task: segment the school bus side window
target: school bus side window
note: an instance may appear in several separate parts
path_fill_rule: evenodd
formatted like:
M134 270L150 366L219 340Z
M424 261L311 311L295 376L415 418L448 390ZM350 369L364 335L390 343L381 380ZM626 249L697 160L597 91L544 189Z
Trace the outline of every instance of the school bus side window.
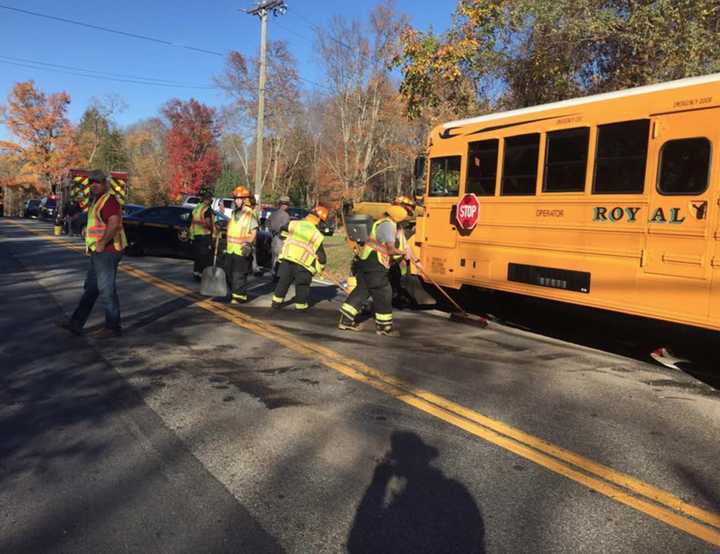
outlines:
M468 152L467 183L465 189L465 193L473 193L479 196L494 196L496 187L497 165L499 139L491 139L482 141L473 142L469 143Z
M662 195L697 195L705 192L708 186L711 144L707 138L690 138L668 141L662 146L658 190Z
M597 126L598 130L593 193L598 194L642 194L644 190L645 173L647 158L650 120L644 119Z
M534 195L536 191L539 151L540 134L536 133L506 138L505 143L504 158L502 178L502 195Z
M442 196L457 196L459 191L461 156L447 156L449 157L432 158L430 166L430 185L429 196L441 197Z
M547 136L544 179L544 192L583 192L585 188L589 138L589 127L549 132Z

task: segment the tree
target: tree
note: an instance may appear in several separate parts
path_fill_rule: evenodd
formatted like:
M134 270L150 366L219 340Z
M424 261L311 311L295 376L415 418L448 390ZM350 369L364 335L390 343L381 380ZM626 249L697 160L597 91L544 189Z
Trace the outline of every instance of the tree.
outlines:
M452 28L442 36L407 27L402 34L402 53L394 60L404 73L401 88L410 115L432 117L438 114L459 116L494 109L522 107L574 97L714 72L720 70L720 45L716 39L720 26L720 4L714 0L459 0Z
M169 199L169 192L167 168L166 137L168 130L164 122L158 118L154 118L139 122L128 129L125 138L125 146L128 153L131 176L130 185L130 193L132 201L151 205L166 204Z
M203 186L213 187L222 171L221 157L217 145L220 129L216 121L215 110L193 99L186 102L174 98L164 106L162 112L171 124L166 137L166 145L168 161L168 173L171 198L176 199L186 194L195 194Z
M128 168L129 160L125 147L123 135L112 120L113 114L123 108L123 102L116 97L111 96L104 99L93 99L92 104L85 110L77 129L77 138L84 167L92 167L110 171Z
M21 173L28 179L32 179L37 187L46 190L53 190L60 182L70 168L79 162L80 156L73 128L66 116L67 108L70 102L70 97L66 92L55 93L48 96L36 88L33 81L16 83L8 97L7 106L3 107L5 122L18 142L13 154L17 160L22 160Z
M339 186L341 195L347 198L361 199L369 182L396 167L394 163L381 163L380 151L387 145L387 134L382 132L383 105L395 95L395 89L390 79L389 66L397 54L399 32L406 24L403 18L396 15L390 2L374 8L370 16L370 30L367 34L358 20L349 21L339 17L334 18L328 27L317 31L318 49L332 93L326 100L326 117L323 135L325 142L321 157L333 180Z
M233 189L241 183L245 182L241 174L237 172L228 165L226 165L223 170L215 185L214 192L216 197L231 197Z
M288 176L298 163L301 153L292 147L288 140L292 134L302 109L296 60L289 51L286 43L282 41L269 41L267 49L267 78L265 92L267 109L265 115L265 151L269 153L264 158L262 185L270 184L267 196L277 195L278 189L288 189ZM237 130L236 137L248 137L232 142L239 159L244 164L243 173L254 176L254 160L248 156L248 147L256 125L258 98L259 62L257 58L249 60L238 52L230 52L223 74L215 80L233 101L225 116ZM238 147L243 146L242 152Z

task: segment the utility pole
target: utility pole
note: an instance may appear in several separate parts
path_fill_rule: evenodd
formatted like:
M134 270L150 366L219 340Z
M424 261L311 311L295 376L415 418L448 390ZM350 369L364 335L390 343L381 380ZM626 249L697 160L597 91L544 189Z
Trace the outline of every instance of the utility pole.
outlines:
M284 0L260 0L255 8L246 11L248 14L260 17L261 23L261 31L258 100L258 107L256 137L256 157L255 180L254 186L256 199L259 205L261 203L263 183L262 181L263 169L264 112L266 76L266 53L267 31L267 17L270 12L276 16L283 15L287 10L287 6Z

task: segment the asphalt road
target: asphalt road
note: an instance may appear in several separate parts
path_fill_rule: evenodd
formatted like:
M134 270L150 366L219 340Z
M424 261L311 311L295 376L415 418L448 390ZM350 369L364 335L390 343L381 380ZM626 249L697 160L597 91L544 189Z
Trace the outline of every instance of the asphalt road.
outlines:
M81 293L86 260L78 251L79 241L50 238L48 224L0 218L0 552L308 552L717 552L720 548L720 392L692 376L615 353L496 323L485 329L448 322L442 314L404 311L396 315L401 338L376 337L371 326L356 334L335 330L340 299L332 287L314 286L315 304L309 314L270 311L267 279L253 282L254 301L240 308L197 296L189 261L154 258L125 258L118 282L126 335L105 341L65 334L52 321L72 312ZM102 310L97 306L87 330L102 326Z

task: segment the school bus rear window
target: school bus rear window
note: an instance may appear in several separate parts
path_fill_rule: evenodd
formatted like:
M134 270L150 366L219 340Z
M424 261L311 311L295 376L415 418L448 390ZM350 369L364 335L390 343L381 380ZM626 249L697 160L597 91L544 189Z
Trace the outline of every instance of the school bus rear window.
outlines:
M431 158L430 186L429 195L438 197L445 196L457 196L459 191L460 174L461 160L461 156L448 156L448 157Z
M597 194L643 194L648 147L649 129L649 119L638 120L598 126L598 134L595 167L595 174L593 192Z

